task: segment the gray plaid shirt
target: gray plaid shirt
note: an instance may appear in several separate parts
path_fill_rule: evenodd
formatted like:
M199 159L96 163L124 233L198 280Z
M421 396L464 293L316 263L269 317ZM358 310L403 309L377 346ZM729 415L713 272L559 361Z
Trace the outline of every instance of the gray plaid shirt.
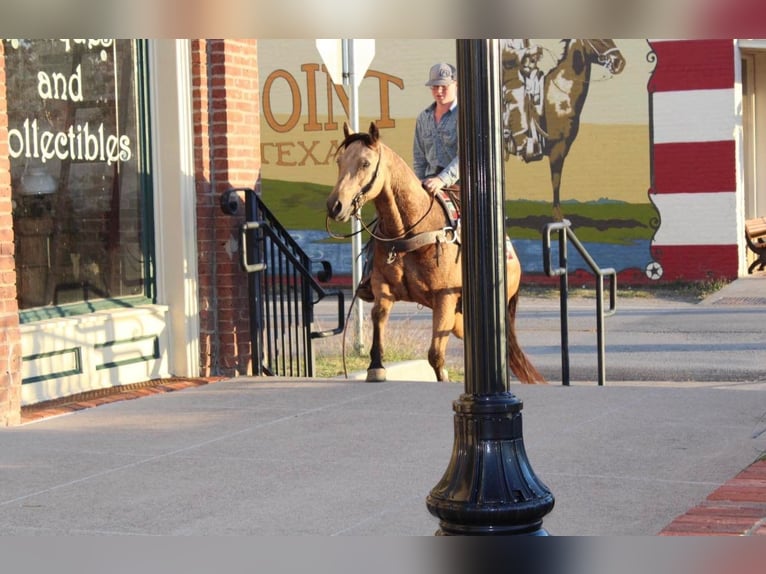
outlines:
M455 184L459 179L458 136L458 118L457 101L442 118L437 126L435 119L435 102L419 114L416 121L415 133L413 147L413 168L418 178L422 179L436 175L448 186Z

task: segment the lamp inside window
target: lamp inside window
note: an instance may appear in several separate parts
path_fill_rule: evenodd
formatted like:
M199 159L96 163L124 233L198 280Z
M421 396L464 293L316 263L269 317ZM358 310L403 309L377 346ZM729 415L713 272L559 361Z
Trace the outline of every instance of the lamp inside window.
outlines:
M21 177L21 181L20 192L24 195L38 196L41 195L49 195L55 193L58 187L58 182L46 169L42 164L31 166L27 164Z

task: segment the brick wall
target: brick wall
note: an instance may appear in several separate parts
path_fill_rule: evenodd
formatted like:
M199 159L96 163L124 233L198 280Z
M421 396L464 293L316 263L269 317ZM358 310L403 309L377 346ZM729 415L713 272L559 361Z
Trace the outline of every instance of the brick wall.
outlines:
M260 171L259 97L256 40L196 40L192 41L194 123L199 267L201 372L202 376L246 374L250 372L250 356L247 285L245 275L239 266L239 256L236 250L239 224L245 219L223 214L219 202L221 194L230 187L256 187Z
M8 127L5 72L4 67L0 65L0 427L18 424L20 420L21 374L21 351L19 335L19 324L14 253L10 167L8 147ZM3 53L3 44L0 42L0 62L4 62Z

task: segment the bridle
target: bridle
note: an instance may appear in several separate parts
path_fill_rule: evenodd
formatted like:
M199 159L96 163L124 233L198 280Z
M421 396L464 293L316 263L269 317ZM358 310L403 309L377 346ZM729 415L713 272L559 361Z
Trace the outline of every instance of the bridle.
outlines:
M613 60L609 58L609 55L614 52L620 53L616 45L602 52L594 44L590 39L583 40L587 43L596 55L598 63L612 74L614 74Z
M339 235L332 232L329 227L330 221L330 217L326 215L326 229L329 235L335 239L346 239L352 237L363 230L367 231L371 237L383 242L391 242L400 240L404 238L426 218L432 209L435 202L435 194L431 194L424 188L420 187L425 192L429 194L431 200L428 208L424 214L413 224L403 231L401 235L392 238L388 238L377 235L374 230L377 217L372 220L369 224L364 222L361 217L361 203L362 199L371 189L377 179L381 162L382 154L382 148L378 144L378 156L376 166L370 181L360 188L354 196L351 201L353 208L351 216L359 221L361 225L361 229L353 233ZM349 140L343 147L347 147L350 142Z
M360 203L363 197L370 191L378 176L380 164L381 164L382 150L380 146L378 146L378 156L376 166L372 176L369 182L363 186L359 190L352 199L351 203L354 208L353 212L353 216L358 217L361 222L361 218L358 215L360 211L361 207Z

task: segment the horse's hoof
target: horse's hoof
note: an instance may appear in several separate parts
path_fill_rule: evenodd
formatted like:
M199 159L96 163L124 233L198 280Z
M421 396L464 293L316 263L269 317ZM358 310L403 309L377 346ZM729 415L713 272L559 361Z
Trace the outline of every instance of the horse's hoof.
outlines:
M367 370L366 382L382 382L386 381L386 368L371 368Z

